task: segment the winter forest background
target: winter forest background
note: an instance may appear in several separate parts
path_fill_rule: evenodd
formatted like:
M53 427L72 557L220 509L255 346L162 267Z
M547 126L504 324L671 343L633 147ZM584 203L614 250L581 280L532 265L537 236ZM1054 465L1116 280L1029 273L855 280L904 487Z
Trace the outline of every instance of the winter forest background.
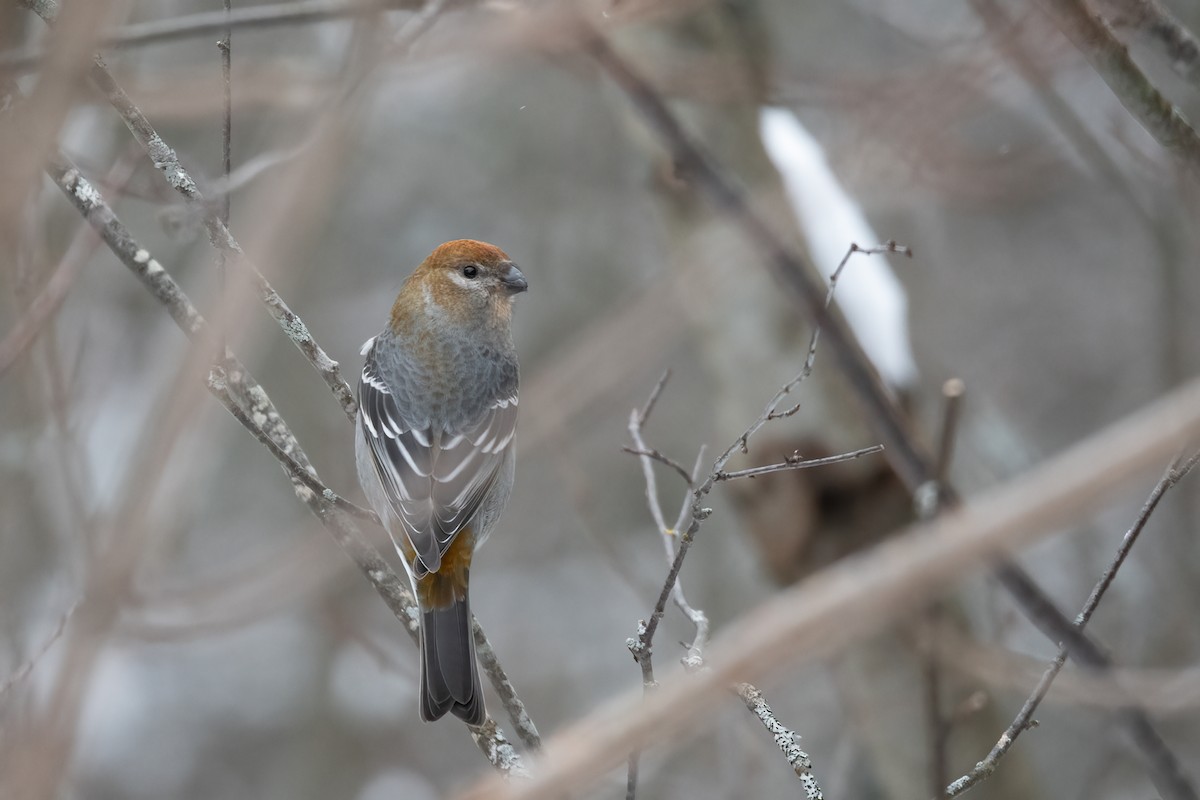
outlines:
M918 798L954 794L1011 725L1020 738L968 781L975 798L1197 798L1200 778L1200 477L1184 475L1200 445L1199 137L1186 121L1200 117L1200 10L1160 0L698 0L582 2L297 0L263 5L215 0L5 0L0 14L0 797L119 798L749 797ZM398 562L380 531L332 493L359 505L350 421L363 341L381 329L401 280L442 240L480 238L505 248L530 279L514 322L523 375L514 499L472 573L473 608L516 694L486 687L493 724L473 735L456 721L419 723L416 662ZM679 575L692 618L669 601L648 653L638 642L687 528L695 532ZM1140 534L1081 635L1070 627L1132 526ZM1017 715L1064 642L1067 659L1026 728ZM825 283L853 244L882 251L847 259L831 313L821 313ZM767 402L802 372L817 317L824 319L812 371L766 414ZM886 449L822 467L794 463L878 446ZM227 52L231 174L223 174ZM779 464L753 479L729 473ZM772 417L739 449L739 435Z

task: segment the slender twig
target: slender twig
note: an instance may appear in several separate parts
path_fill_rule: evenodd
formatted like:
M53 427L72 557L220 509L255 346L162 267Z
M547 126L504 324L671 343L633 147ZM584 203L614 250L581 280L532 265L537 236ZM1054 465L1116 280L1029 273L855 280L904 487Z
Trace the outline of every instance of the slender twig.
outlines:
M669 373L665 374L655 386L642 410L632 409L628 429L636 448L622 448L640 458L645 476L647 497L652 515L664 539L669 570L649 621L639 620L637 636L627 640L627 647L642 670L644 693L657 686L652 665L653 638L669 597L691 618L696 628L696 634L683 661L685 667L694 670L703 667L703 647L707 640L709 626L707 615L687 603L678 580L683 561L698 530L711 511L701 507L702 501L716 483L721 481L839 462L883 450L879 445L848 454L810 461L794 460L780 464L729 472L723 469L735 452L747 453L750 439L769 421L793 414L799 406L781 414L776 411L784 399L812 373L821 328L817 324L813 330L805 360L800 372L777 392L760 415L718 458L704 482L697 486L696 478L674 460L647 446L642 435L642 430L665 385ZM685 498L676 527L667 529L660 506L651 460L660 461L678 472L691 492ZM891 241L878 248L863 248L853 243L831 276L825 299L825 308L832 301L840 275L855 252L868 255L886 252L909 252L906 248ZM628 758L626 799L635 800L640 753L635 748ZM690 514L691 522L681 537L676 533ZM699 474L699 458L694 473Z
M868 455L883 452L884 448L880 445L873 445L853 451L821 458L809 459L795 459L773 464L727 472L723 471L716 473L715 481L725 481L743 478L752 478L767 474L825 466L852 460Z
M986 756L969 772L945 787L944 795L954 797L964 793L992 775L1000 762L1023 732L1036 725L1033 715L1067 661L1068 647L1061 644L1057 655L1048 666L1016 716ZM1200 450L1185 461L1182 457L1175 459L1158 482L1145 502L1133 524L1125 534L1114 557L1092 590L1075 620L1076 627L1081 630L1086 626L1128 555L1165 493L1174 486L1200 462Z
M780 388L767 404L763 411L749 426L714 462L707 477L692 489L690 501L690 523L679 538L671 565L653 612L644 629L639 631L638 642L648 650L650 646L689 549L704 521L712 512L703 506L703 501L717 482L724 479L726 463L738 452L747 453L750 439L768 422L781 416L777 411L781 403L810 375L814 365L821 328L819 323L814 326L805 360L798 374ZM880 252L893 252L902 248L892 241L879 248L864 248L852 243L842 261L831 277L822 308L824 313L833 297L839 276L853 254L860 253L867 255Z
M863 407L868 422L889 453L889 461L910 492L914 492L935 474L935 466L911 430L905 415L885 387L842 318L824 308L821 288L811 263L794 252L766 221L754 211L743 192L687 133L655 89L620 56L597 30L578 20L583 48L627 95L641 116L670 152L672 159L695 187L741 231L788 290L794 293L831 342L834 358ZM1101 662L1107 659L1096 644L1075 629L1028 573L1010 560L1001 559L994 569L995 577L1031 621L1045 619ZM1142 755L1156 784L1180 785L1178 759L1165 747L1145 714L1134 709L1117 720ZM949 483L942 486L947 507L961 504L961 497ZM1197 797L1193 789L1183 796Z
M654 460L669 467L677 473L690 488L692 484L692 479L687 469L678 462L655 449L649 449L634 447L622 446L622 451L629 454ZM660 529L666 526L660 525Z
M1108 22L1090 10L1082 0L1039 0L1063 32L1081 52L1124 107L1165 149L1193 170L1200 168L1200 137L1180 112L1155 86L1130 57L1128 50L1115 36Z
M647 504L664 546L665 554L668 564L672 561L675 551L674 539L686 516L688 505L686 493L675 525L669 527L665 520L659 497L656 479L650 460L660 461L676 471L689 489L693 487L701 466L702 449L691 474L676 462L654 449L648 447L644 440L643 429L671 375L670 370L666 370L653 389L641 410L634 408L631 413L628 430L636 447L622 449L639 457L645 481ZM706 614L687 603L681 581L674 585L673 596L676 606L693 622L695 633L684 663L698 669L702 663L702 649L707 640L709 625ZM637 637L629 638L626 644L642 672L643 692L649 692L656 686L650 642L644 638L646 627L645 620L639 620ZM640 750L630 752L627 765L626 800L635 800L639 776Z
M418 631L416 603L406 583L366 541L349 514L335 500L336 496L321 485L319 490L302 477L305 473L318 481L309 459L261 386L232 354L227 354L220 368L211 370L207 388L236 418L238 407L275 444L269 449L278 459L280 450L291 458L280 463L292 479L296 494L322 523L363 574L416 642ZM206 336L208 324L165 268L138 243L101 196L70 161L60 154L47 166L47 172L85 218L94 227L121 262L166 309L178 326L190 337ZM520 756L493 720L488 719L481 728L471 730L478 747L496 769L507 775L527 775ZM296 475L294 461L302 467ZM483 632L476 630L477 641Z

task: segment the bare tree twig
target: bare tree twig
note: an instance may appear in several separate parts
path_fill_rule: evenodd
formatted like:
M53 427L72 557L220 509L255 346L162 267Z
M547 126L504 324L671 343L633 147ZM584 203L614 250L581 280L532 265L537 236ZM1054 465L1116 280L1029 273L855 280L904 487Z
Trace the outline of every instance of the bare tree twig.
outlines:
M682 664L692 671L703 666L703 648L707 641L709 626L707 616L685 600L679 581L679 572L696 533L711 511L701 507L702 500L719 481L840 462L883 450L879 445L853 453L805 462L800 460L726 473L723 468L736 451L747 453L751 437L769 421L794 414L799 406L780 414L776 410L785 397L810 375L813 367L821 328L819 324L814 326L804 364L797 376L779 390L756 420L726 450L715 462L706 480L698 486L694 477L675 461L646 445L642 430L668 379L669 371L658 381L642 410L632 409L628 429L637 448L622 448L640 457L646 481L646 491L651 513L664 539L669 571L649 621L639 621L637 637L628 639L627 646L642 670L644 692L656 687L652 662L652 642L668 598L673 596L677 605L693 622L697 633ZM686 495L675 529L666 528L650 460L657 460L671 467L681 475L690 490L690 506ZM830 278L823 309L832 301L840 275L855 252L868 255L886 252L912 253L907 248L890 241L879 248L862 248L853 242ZM635 800L637 785L639 753L635 750L629 755L626 799ZM676 533L690 513L691 522L676 542ZM700 464L699 457L694 472L698 477Z
M670 741L714 708L731 682L768 676L788 664L829 655L920 606L971 570L1057 533L1112 498L1114 491L1178 451L1178 443L1200 436L1200 378L1170 392L1017 477L928 522L917 523L870 550L836 563L781 593L724 628L706 655L706 669L683 677L680 670L645 699L638 690L614 699L549 740L535 776L519 786L485 778L460 797L476 800L548 799L579 788L623 761L632 749Z
M716 474L715 481L725 481L743 478L752 478L766 474L825 466L852 460L865 456L883 452L883 445L872 445L858 450L826 457L811 459L805 459L797 458L778 463L728 472L721 471Z
M793 413L778 414L777 409L786 397L810 375L814 364L821 328L818 322L814 327L805 361L799 373L776 392L757 419L716 459L706 479L697 486L691 481L690 523L679 538L677 544L672 543L673 555L671 566L650 619L639 630L636 650L630 645L636 659L640 650L649 653L656 630L663 615L668 598L672 595L686 555L703 522L712 512L702 506L704 499L725 472L724 467L736 452L747 453L750 439L769 421ZM854 253L870 254L901 248L892 241L880 248L864 249L852 243L842 261L831 277L822 308L824 313L832 299L840 274ZM631 417L630 428L631 435L640 431L639 416L636 409ZM640 436L635 436L635 443L639 442ZM643 455L644 463L649 456Z
M692 485L692 478L687 469L678 462L655 449L647 449L624 446L621 447L622 451L632 455L650 459L657 461L674 470L690 488ZM665 530L664 524L659 526Z
M1058 653L1046 670L1016 716L987 755L968 773L949 784L944 791L945 796L953 797L964 793L992 775L999 763L1022 733L1035 725L1033 715L1066 662L1069 647L1061 644ZM1085 627L1166 491L1173 487L1200 462L1200 450L1185 461L1181 457L1174 460L1152 491L1130 529L1126 532L1114 557L1091 592L1075 621L1076 628L1081 629Z
M624 448L640 456L645 480L648 507L661 535L669 568L673 563L676 551L676 532L683 526L690 508L691 493L685 491L676 523L669 528L666 524L650 459L662 454L648 447L643 436L643 429L670 376L669 369L659 380L641 411L635 408L631 413L628 429L637 449ZM808 800L823 800L823 794L812 772L812 765L807 755L796 743L797 736L780 723L758 689L747 683L738 683L733 689L771 734L804 786ZM703 651L709 637L709 621L705 612L690 605L685 596L681 582L677 577L673 591L675 605L693 622L695 633L686 655L680 660L686 670L693 671L704 668ZM644 693L656 687L649 642L643 639L646 624L639 620L638 637L629 639L627 645L642 669ZM629 756L627 768L626 800L635 800L639 773L640 751L634 750ZM668 458L671 465L683 472L685 483L689 490L694 489L702 468L704 451L702 446L690 475Z
M1125 108L1165 149L1193 170L1200 168L1200 137L1175 106L1163 96L1131 58L1126 47L1117 39L1108 23L1098 15L1091 12L1082 0L1040 0L1042 7L1047 10L1063 32L1077 47Z
M261 386L235 357L227 353L220 368L211 370L207 388L240 420L236 407L241 405L247 417L276 445L269 450L278 457L280 451L291 458L280 461L291 478L297 495L333 536L414 639L418 636L417 608L407 584L363 538L350 516L335 502L336 495L318 483L319 491L296 472L294 462L301 467L299 473L310 475L314 481L320 481L303 450ZM118 258L166 309L188 337L204 335L207 323L164 267L141 247L96 190L61 153L48 165L47 172ZM481 728L470 731L479 748L496 769L507 775L527 775L522 759L493 720L487 719ZM476 630L477 641L483 632Z
M889 461L909 490L915 492L936 474L935 466L910 430L904 415L888 392L840 315L826 309L813 266L794 252L751 207L744 194L685 131L656 90L613 50L605 38L585 21L577 20L583 48L627 95L641 116L667 147L682 174L687 175L718 211L724 212L756 248L787 289L792 291L831 341L834 357L863 406L868 420L889 455ZM1000 560L993 573L1012 597L1031 621L1048 620L1064 637L1102 661L1106 658L1096 644L1075 629L1025 571L1009 560ZM1180 785L1178 759L1165 747L1145 714L1133 709L1117 719L1149 763L1156 785ZM942 486L946 505L957 505L961 499L949 483ZM1194 789L1184 796L1196 797Z

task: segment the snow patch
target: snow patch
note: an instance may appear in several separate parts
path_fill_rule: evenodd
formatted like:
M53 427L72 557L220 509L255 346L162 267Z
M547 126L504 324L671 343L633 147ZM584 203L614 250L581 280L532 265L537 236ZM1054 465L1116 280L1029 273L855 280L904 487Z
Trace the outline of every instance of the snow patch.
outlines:
M873 231L858 204L847 194L828 164L824 150L790 110L765 106L760 113L760 133L765 149L778 170L818 271L828 280L853 243L868 249L884 241ZM840 277L835 298L860 344L887 385L900 390L917 382L917 369L910 343L907 316L907 295L884 255L853 257Z

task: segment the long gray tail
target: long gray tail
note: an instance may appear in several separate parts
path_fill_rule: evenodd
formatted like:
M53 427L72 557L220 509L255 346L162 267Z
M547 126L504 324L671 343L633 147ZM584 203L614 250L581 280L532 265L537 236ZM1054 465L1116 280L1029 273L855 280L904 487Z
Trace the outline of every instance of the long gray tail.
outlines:
M478 675L468 599L464 593L462 598L455 600L446 608L422 609L421 630L422 657L420 714L424 721L433 721L450 712L472 726L483 723L486 713L480 681Z

